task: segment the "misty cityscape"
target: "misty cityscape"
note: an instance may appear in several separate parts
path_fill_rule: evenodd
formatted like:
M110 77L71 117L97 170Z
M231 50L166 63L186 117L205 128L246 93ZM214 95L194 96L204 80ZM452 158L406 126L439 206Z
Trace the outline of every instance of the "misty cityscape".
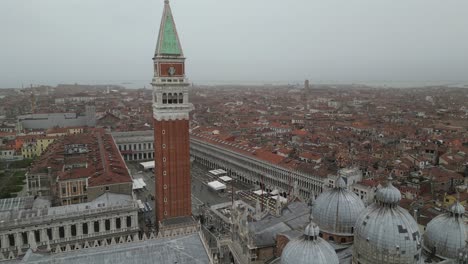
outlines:
M40 0L7 0L0 3L0 27L2 35L0 93L0 263L59 263L298 264L468 264L467 202L468 198L468 15L468 2L427 0L380 2L368 0L347 1L299 1L260 0L256 1L174 0L142 1Z

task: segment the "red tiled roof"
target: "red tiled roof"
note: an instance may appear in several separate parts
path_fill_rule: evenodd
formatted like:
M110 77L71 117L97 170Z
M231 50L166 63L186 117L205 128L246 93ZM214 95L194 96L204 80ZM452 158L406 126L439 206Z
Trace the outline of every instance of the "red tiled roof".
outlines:
M278 164L285 159L284 157L273 153L268 151L262 150L257 150L252 154L254 155L261 160L269 162L273 164Z
M295 130L291 132L292 135L303 136L307 135L308 133L308 131L302 129L300 130Z
M130 175L115 143L111 135L105 133L103 129L94 129L87 133L75 135L68 135L55 141L40 158L34 161L30 172L47 172L47 167L51 167L52 171L57 174L58 180L67 180L81 178L89 178L88 183L90 187L104 185L122 183L130 183L132 180ZM85 146L86 151L82 153L75 153L69 154L65 153L66 147L75 144L81 144Z

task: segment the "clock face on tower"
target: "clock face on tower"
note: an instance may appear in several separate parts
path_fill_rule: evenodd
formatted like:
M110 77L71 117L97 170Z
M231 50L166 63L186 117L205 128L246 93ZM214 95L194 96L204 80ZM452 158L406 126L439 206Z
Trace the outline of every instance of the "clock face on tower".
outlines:
M169 66L168 73L170 76L174 76L176 72L176 71L175 67L171 66L170 68Z

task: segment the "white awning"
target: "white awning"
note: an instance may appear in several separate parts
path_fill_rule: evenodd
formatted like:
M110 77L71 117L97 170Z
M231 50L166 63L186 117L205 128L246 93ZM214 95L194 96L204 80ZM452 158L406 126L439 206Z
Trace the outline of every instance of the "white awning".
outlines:
M213 182L209 182L208 185L210 188L216 191L222 190L226 189L226 185L218 181L211 181Z
M278 195L279 191L276 189L275 189L271 192L269 193L272 195Z
M223 176L218 178L225 182L229 182L232 181L232 178L228 176Z
M216 176L225 174L228 173L224 170L220 169L215 169L217 170L212 170L208 172Z
M287 199L281 196L277 195L275 196L270 197L275 200L279 199L277 198L279 197L281 203L286 203L287 201Z
M139 164L144 168L142 169L146 170L155 168L155 161L149 161L147 162L143 162Z
M262 195L269 194L267 192L260 190L256 190L258 191L254 191L253 193L260 196L260 195L264 194Z
M133 189L135 190L144 188L146 185L146 184L142 178L138 178L140 179L134 179L133 182Z

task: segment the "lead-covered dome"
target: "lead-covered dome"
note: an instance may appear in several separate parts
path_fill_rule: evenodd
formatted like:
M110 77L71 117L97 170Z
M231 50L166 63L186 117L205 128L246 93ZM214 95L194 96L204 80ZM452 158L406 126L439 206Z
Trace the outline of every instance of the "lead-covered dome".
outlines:
M317 224L312 222L305 228L304 235L297 239L290 241L283 250L281 257L281 264L339 264L339 260L337 255L332 246L326 242L326 241L319 237L320 230Z
M449 208L449 212L436 217L428 223L425 234L423 236L423 242L424 250L430 254L434 254L443 259L456 259L460 250L462 250L465 246L465 242L467 238L466 233L466 229L463 218L465 210L464 208L458 201Z
M336 187L326 191L319 195L312 208L312 213L314 220L319 226L321 231L330 234L345 236L352 236L356 220L361 212L366 208L360 198L355 194L347 189L346 184L343 178L339 177L336 182Z
M398 205L401 195L398 189L393 186L390 177L386 186L378 190L376 196L376 202L366 208L356 221L353 251L353 263L370 264L412 264L421 263L421 237L417 223L409 213Z

